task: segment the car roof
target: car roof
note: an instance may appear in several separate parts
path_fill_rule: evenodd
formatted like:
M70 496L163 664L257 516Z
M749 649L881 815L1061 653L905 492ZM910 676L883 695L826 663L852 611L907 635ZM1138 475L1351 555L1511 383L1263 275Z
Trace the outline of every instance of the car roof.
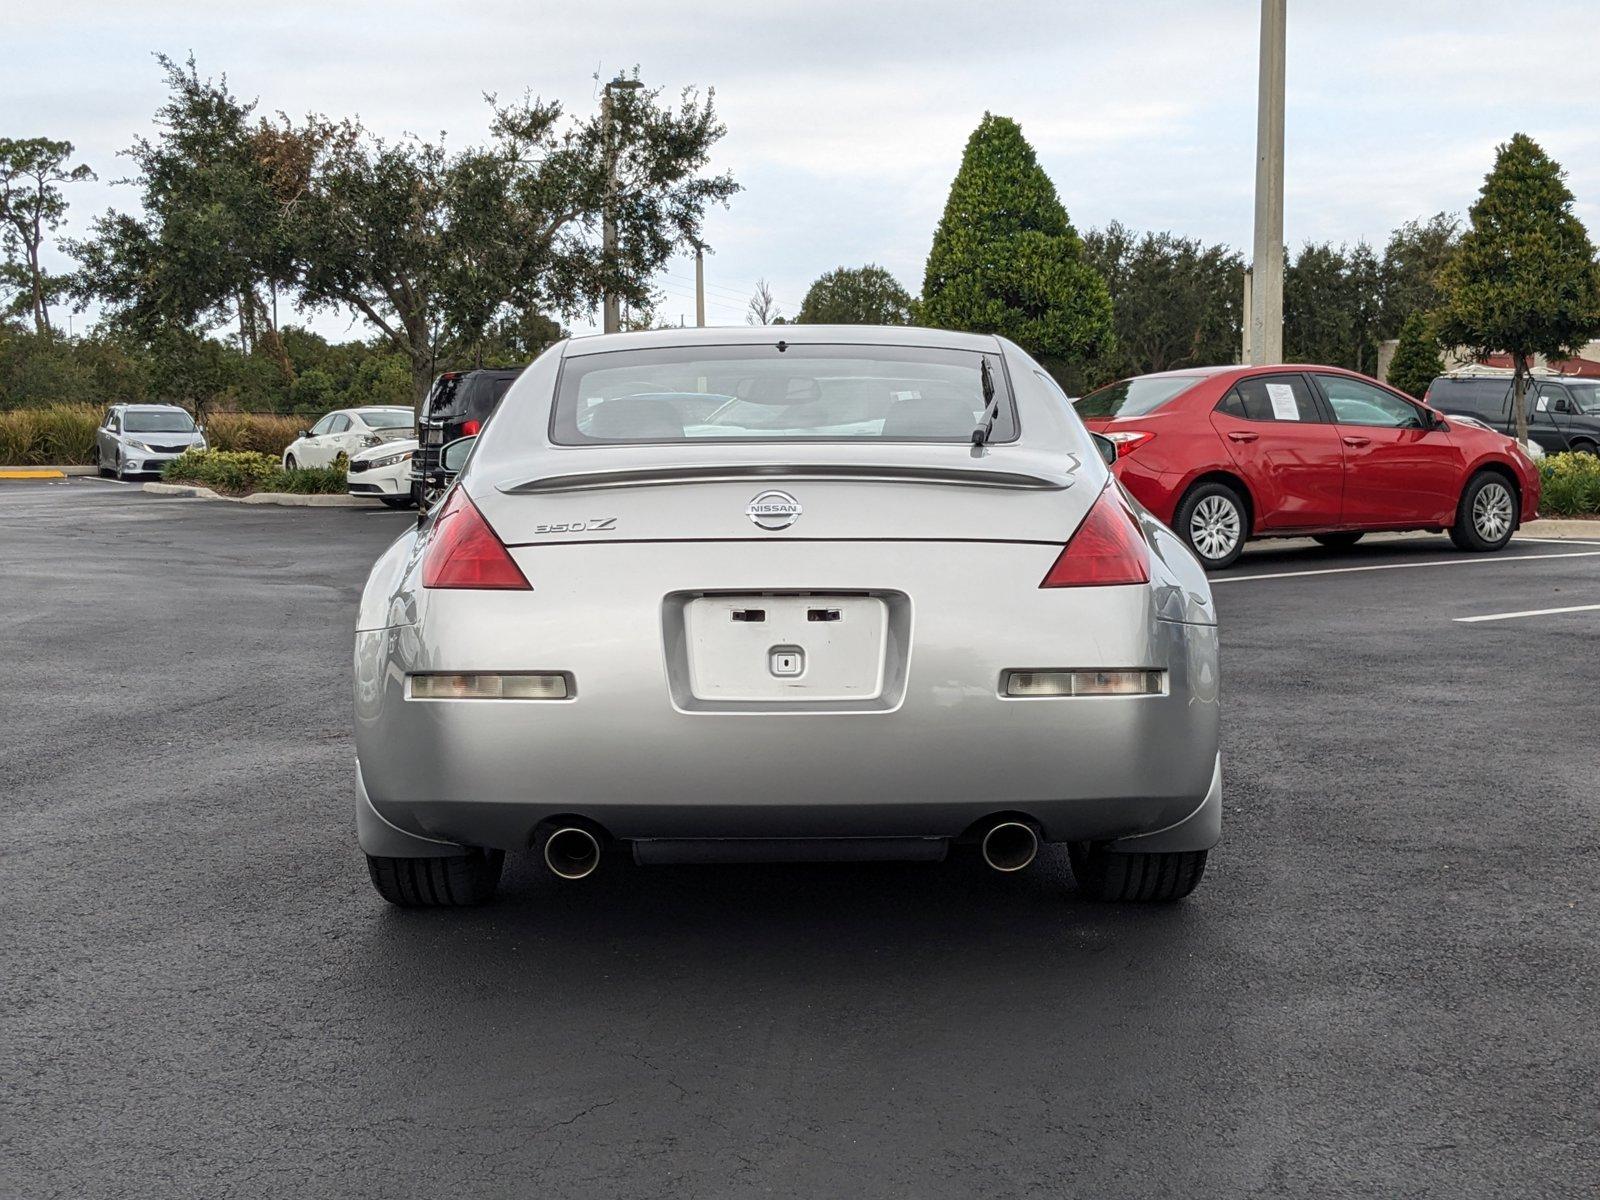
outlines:
M187 414L188 410L178 405L165 404L119 403L111 407L125 410L138 411L175 411Z
M780 341L792 345L856 345L958 349L995 353L1001 347L997 336L907 326L808 325L783 325L779 326L686 328L583 336L568 339L563 348L563 358L636 349L679 347L772 345Z

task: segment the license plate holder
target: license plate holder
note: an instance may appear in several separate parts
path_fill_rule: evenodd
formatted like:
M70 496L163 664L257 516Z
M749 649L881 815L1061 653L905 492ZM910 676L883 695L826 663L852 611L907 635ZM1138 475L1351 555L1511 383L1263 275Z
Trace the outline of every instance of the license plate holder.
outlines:
M689 600L682 608L688 691L696 701L722 703L872 702L884 696L890 610L884 599L873 595L786 594L706 595Z

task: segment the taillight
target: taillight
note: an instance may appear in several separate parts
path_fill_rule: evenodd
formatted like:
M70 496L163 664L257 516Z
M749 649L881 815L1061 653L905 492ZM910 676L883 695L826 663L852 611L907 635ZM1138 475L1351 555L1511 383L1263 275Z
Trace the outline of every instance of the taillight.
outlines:
M1116 444L1118 459L1128 455L1141 446L1154 438L1155 434L1145 431L1120 431L1108 433L1104 435Z
M1149 582L1148 548L1137 519L1123 500L1114 484L1102 492L1041 583L1040 588L1141 584Z
M423 557L423 584L424 588L531 590L530 585L504 546L460 485L452 488L441 510L433 520L428 544Z
M482 424L476 420L468 420L462 423L461 431L461 436L473 436L479 433Z

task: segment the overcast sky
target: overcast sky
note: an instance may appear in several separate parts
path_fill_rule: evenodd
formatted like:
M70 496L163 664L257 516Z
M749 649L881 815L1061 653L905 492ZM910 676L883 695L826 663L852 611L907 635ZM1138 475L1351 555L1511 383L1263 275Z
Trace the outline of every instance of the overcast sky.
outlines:
M71 139L101 182L72 188L71 232L81 234L93 212L134 203L131 189L110 184L127 169L114 153L147 130L164 93L152 52L196 56L202 74L226 74L234 91L271 109L358 116L381 135L447 133L457 146L485 136L485 91L511 97L526 89L584 112L594 104L596 70L606 77L637 64L650 85L713 87L728 133L714 159L746 189L707 220L709 322L740 323L757 278L767 278L783 312L793 313L815 276L838 265L885 264L913 294L965 139L986 109L1019 120L1080 231L1114 220L1246 247L1250 244L1259 7L1255 0L1129 0L1125 3L859 0L535 3L494 0L201 4L164 0L4 0L6 68L0 75L0 134ZM1480 3L1475 0L1288 0L1286 242L1382 240L1402 220L1469 206L1501 140L1524 130L1563 164L1591 236L1600 235L1600 15L1593 0ZM664 318L693 320L692 262L680 260L661 279ZM314 324L330 337L369 336L366 327L323 317Z

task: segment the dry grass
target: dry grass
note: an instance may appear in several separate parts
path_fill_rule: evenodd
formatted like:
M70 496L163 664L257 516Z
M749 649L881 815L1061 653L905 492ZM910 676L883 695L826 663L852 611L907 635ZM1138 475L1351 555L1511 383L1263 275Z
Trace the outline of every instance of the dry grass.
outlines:
M0 466L63 465L87 465L93 462L95 433L104 409L82 405L58 405L46 407L0 411ZM278 456L310 422L309 418L249 413L214 413L206 419L207 441L212 448L222 450L246 450Z

